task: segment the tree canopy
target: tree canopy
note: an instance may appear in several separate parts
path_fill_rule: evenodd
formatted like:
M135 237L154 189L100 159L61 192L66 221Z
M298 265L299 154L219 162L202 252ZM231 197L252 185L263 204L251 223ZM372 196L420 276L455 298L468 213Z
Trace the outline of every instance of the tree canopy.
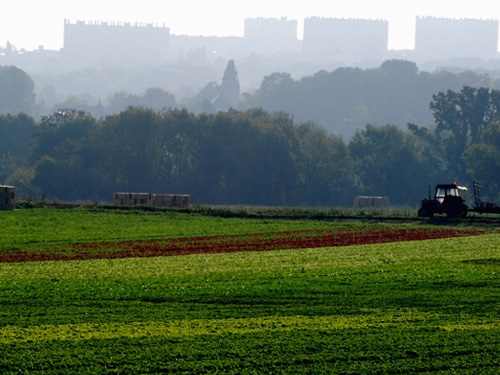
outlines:
M386 60L379 68L365 69L350 67L342 67L330 72L324 71L295 80L287 73L273 73L264 78L260 87L254 94L245 98L244 108L261 107L271 112L282 111L289 113L299 122L314 121L331 133L341 135L348 139L367 124L382 126L386 124L393 124L405 131L407 123L414 123L426 126L433 124L433 114L428 106L432 96L439 92L460 90L462 86L479 87L490 84L490 80L485 76L472 72L452 73L442 70L432 73L419 71L415 63L403 60Z
M20 69L14 66L0 66L0 113L9 113L14 115L22 112L30 114L33 112L35 103L34 83L30 76Z
M114 191L137 191L190 193L194 201L223 204L306 205L348 205L354 188L350 168L352 161L347 147L341 138L330 135L314 124L295 124L292 118L284 113L271 114L258 109L243 112L235 111L210 115L195 115L185 110L156 111L139 107L131 107L125 111L98 120L82 111L61 111L42 119L33 133L33 144L29 156L29 164L33 171L33 191L62 200L110 200Z
M19 186L24 195L43 195L63 200L110 200L114 191L136 191L189 193L194 201L223 204L303 205L350 205L355 195L387 195L395 204L417 204L428 184L455 181L465 182L480 178L485 187L483 192L494 199L498 197L500 154L499 118L500 94L491 82L477 87L463 82L484 83L485 77L470 72L461 74L419 72L414 63L390 59L376 69L340 68L332 72L321 71L296 81L287 73L274 73L265 77L255 95L245 94L245 109L211 114L194 114L185 109L176 109L174 96L158 87L146 89L142 96L120 92L110 97L110 106L116 105L116 111L106 116L96 116L81 108L59 109L37 121L18 110L33 105L33 82L25 73L14 67L2 67L0 72L3 94L10 89L15 100L6 96L2 104L14 113L0 114L0 179ZM427 109L430 119L423 115L422 107ZM339 135L349 133L353 135L345 139Z

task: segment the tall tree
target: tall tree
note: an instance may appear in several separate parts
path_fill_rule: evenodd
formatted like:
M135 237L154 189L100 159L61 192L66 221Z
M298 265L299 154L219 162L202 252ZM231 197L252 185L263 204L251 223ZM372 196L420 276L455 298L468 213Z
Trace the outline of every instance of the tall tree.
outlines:
M464 152L463 157L467 169L467 173L471 178L481 181L485 197L494 200L500 201L500 122L493 122L483 130L481 142L476 143L471 146Z
M291 113L296 102L295 98L294 98L296 83L289 73L280 73L276 72L264 77L260 87L255 94L256 98L249 103L250 104L255 107L262 107L276 112L283 111Z
M156 177L154 168L157 152L162 149L156 146L159 123L159 116L157 112L139 107L129 107L128 109L115 115L106 116L99 133L99 148L102 153L101 168L108 173L112 179L109 183L108 189L116 189L124 191L150 191L155 185Z
M155 87L149 88L144 92L142 99L142 104L146 107L154 109L159 111L169 109L175 107L175 96L159 87Z
M29 155L30 147L30 140L35 128L35 120L31 117L22 113L17 115L5 114L0 114L0 134L3 134L0 138L0 156L5 155L9 155L15 157L26 157Z
M443 144L443 148L444 156L447 162L447 167L457 179L465 179L466 175L466 167L462 157L463 154L468 147L473 144L478 143L481 138L483 130L487 127L490 122L497 120L500 112L500 92L483 88L478 89L465 86L458 92L450 90L433 95L430 106L437 125L436 131Z
M98 166L98 162L93 148L95 143L92 138L95 133L97 125L96 119L84 111L62 110L43 118L33 138L34 144L30 158L34 170L33 185L37 187L40 193L52 198L67 200L92 199L97 200L96 186L92 176Z
M393 125L388 125L377 127L368 124L363 130L357 132L349 144L351 155L355 162L355 172L357 177L358 193L365 195L388 195L392 203L401 204L407 204L411 202L417 202L421 197L422 191L426 191L428 180L428 173L431 169L429 164L422 154L417 138L410 133L402 131Z
M6 113L17 114L21 112L29 114L33 114L35 104L34 83L30 76L22 70L14 66L0 66L0 113Z
M298 128L302 157L300 168L301 183L303 191L303 196L308 196L308 203L312 205L348 205L352 204L354 184L354 163L352 159L348 148L341 137L335 136L327 133L326 130L313 123L303 123Z

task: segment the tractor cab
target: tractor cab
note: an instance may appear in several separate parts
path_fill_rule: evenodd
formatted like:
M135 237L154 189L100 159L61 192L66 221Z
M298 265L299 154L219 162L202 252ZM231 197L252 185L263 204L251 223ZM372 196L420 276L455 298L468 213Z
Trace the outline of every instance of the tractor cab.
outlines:
M435 214L445 214L449 217L463 217L467 215L468 209L463 198L459 195L461 190L467 190L467 187L459 186L455 183L450 184L440 184L436 185L433 197L423 198L421 207L418 212L419 217L431 217Z
M459 186L455 183L453 184L444 184L436 185L434 197L437 202L441 205L444 201L446 197L450 196L455 197L460 197L460 190L467 190L467 188L465 187Z

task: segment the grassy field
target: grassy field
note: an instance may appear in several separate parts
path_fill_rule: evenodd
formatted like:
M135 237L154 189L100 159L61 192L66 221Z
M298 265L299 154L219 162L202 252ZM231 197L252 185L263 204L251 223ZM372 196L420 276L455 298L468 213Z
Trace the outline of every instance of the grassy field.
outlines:
M333 225L346 225L317 220L256 219L229 218L196 214L186 214L175 212L162 212L90 210L92 209L29 209L13 211L0 211L0 224L3 229L0 238L0 250L15 250L31 248L50 248L53 244L70 243L79 243L105 241L119 241L164 238L172 238L188 236L193 237L212 235L218 235L260 233L301 229L316 229L327 228ZM360 225L354 221L348 225Z
M339 247L163 257L0 264L0 372L6 374L152 374L156 373L215 374L385 374L389 373L498 374L500 366L500 233L491 230L485 235L433 240ZM269 232L298 229L320 229L346 223L311 220L268 220L228 219L182 214L95 212L84 210L24 210L0 214L0 222L9 234L0 238L0 251L40 247L47 249L62 243Z

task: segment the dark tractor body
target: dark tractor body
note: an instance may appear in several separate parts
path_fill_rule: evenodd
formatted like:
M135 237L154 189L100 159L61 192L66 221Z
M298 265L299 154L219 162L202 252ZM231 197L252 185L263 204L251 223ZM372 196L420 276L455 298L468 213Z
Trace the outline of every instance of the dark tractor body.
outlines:
M460 190L468 190L464 187L459 186L455 183L451 184L439 184L435 186L434 197L429 196L428 198L424 198L421 203L421 207L418 212L418 217L432 217L436 214L445 214L449 217L465 217L469 209L465 203L465 201L460 195Z
M483 202L481 196L481 185L479 181L475 180L473 181L475 205L472 209L466 205L465 201L460 195L460 190L467 190L466 187L459 186L455 183L451 184L440 184L435 187L434 197L431 197L429 187L429 198L424 198L421 202L421 207L418 211L418 217L432 217L436 214L446 214L449 218L466 217L468 212L484 213L489 214L500 214L500 206L494 202Z

